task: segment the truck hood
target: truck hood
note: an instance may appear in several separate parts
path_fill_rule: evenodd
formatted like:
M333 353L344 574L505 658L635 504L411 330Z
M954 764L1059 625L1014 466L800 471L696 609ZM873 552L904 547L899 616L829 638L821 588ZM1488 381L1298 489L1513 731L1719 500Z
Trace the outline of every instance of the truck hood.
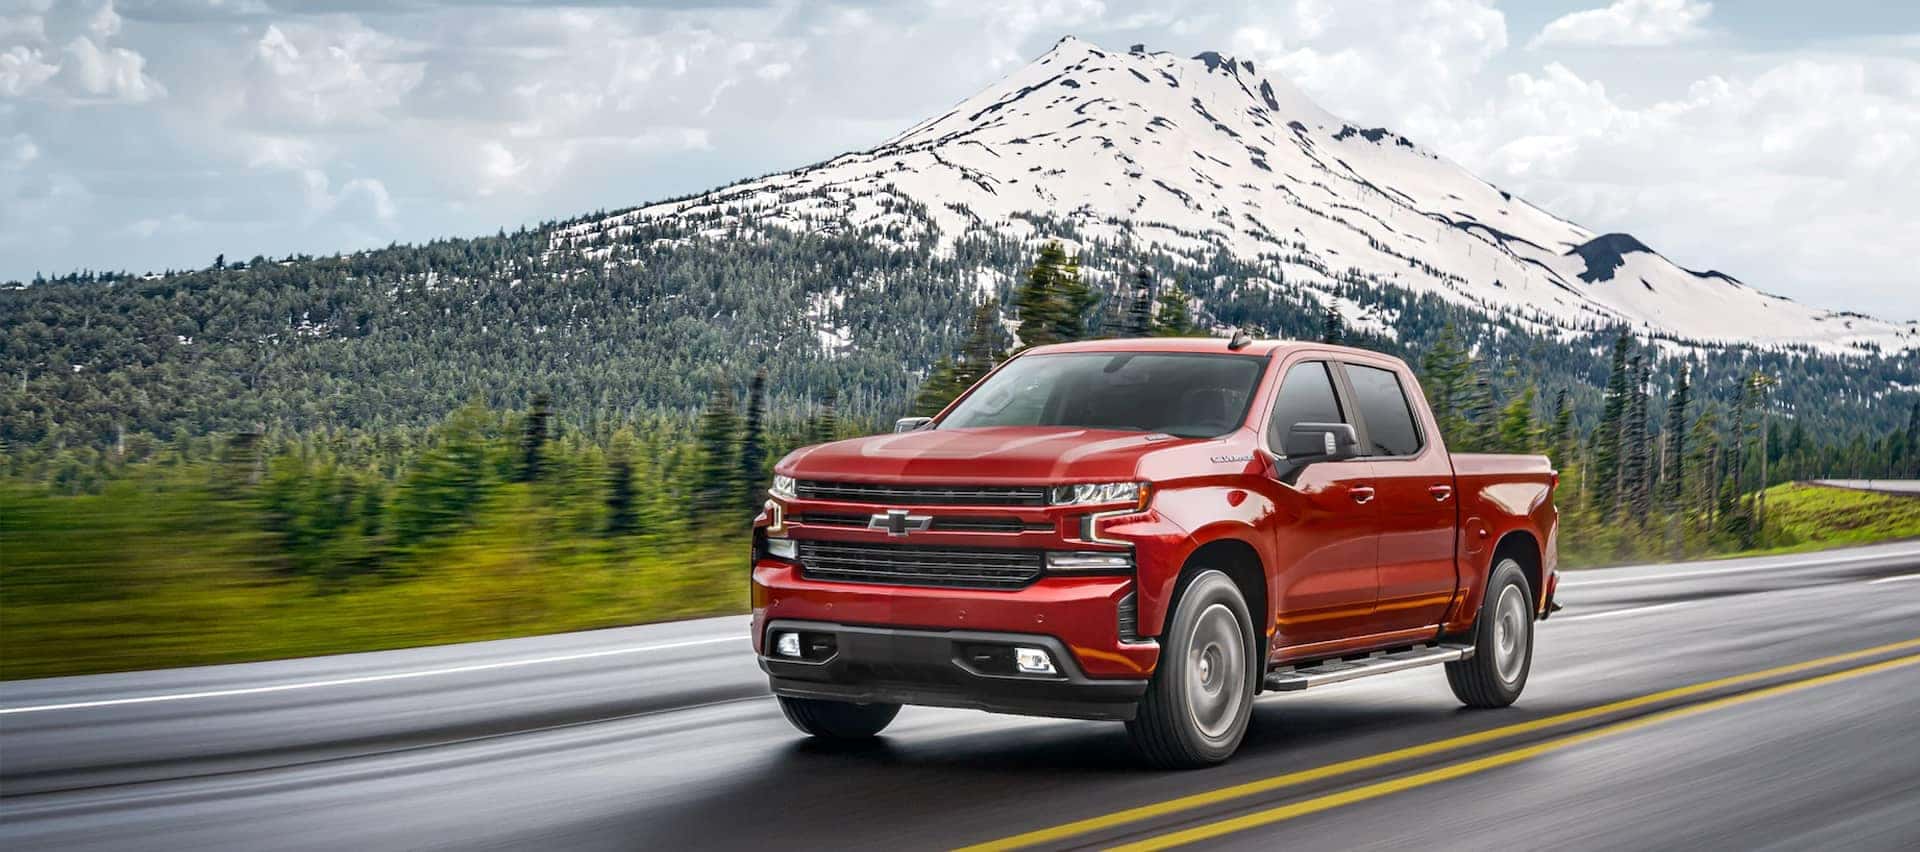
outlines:
M976 484L1043 484L1063 482L1123 481L1135 478L1142 457L1157 450L1197 441L1153 433L1056 427L988 427L931 430L851 439L804 448L783 459L776 470L794 478L832 481Z

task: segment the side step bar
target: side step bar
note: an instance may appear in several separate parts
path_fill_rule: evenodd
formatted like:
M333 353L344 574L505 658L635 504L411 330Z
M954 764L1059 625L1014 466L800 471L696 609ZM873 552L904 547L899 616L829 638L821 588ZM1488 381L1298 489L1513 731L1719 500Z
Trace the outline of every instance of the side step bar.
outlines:
M1327 661L1311 666L1272 671L1266 677L1264 683L1266 689L1274 691L1295 691L1373 676L1387 674L1432 665L1470 659L1474 654L1474 647L1467 645L1441 644L1370 656L1364 659Z

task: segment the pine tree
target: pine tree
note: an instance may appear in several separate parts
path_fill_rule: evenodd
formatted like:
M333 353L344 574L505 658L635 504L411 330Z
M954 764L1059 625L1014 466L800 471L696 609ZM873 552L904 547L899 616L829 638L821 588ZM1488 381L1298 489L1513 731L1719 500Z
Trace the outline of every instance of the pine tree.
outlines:
M1151 336L1154 328L1153 316L1156 296L1154 280L1149 270L1140 266L1135 273L1132 293L1129 299L1124 327L1123 336L1132 338Z
M711 512L739 505L742 488L738 475L739 439L740 423L732 391L723 382L716 386L700 416L697 438L701 454L695 501L696 508Z
M826 443L838 439L837 401L837 392L829 388L823 394L820 400L818 409L808 421L805 440L810 444Z
M634 450L631 434L623 429L614 439L610 447L606 479L606 531L609 536L631 535L639 529L636 491L634 479Z
M1623 501L1635 522L1644 523L1651 511L1654 473L1651 457L1651 442L1649 434L1651 363L1645 356L1636 356L1632 363L1633 386L1628 409L1628 419L1623 432L1625 464L1622 477Z
M759 504L759 486L766 473L767 454L765 435L766 397L766 372L763 367L755 373L749 384L747 404L738 459L739 477L745 507L752 508Z
M1497 447L1499 452L1520 454L1536 452L1537 447L1538 429L1534 419L1533 407L1536 399L1536 389L1529 383L1523 391L1505 406L1501 413L1497 430Z
M1693 485L1686 497L1699 513L1700 518L1706 525L1711 525L1717 513L1718 470L1722 455L1719 414L1715 407L1707 407L1691 426L1685 459L1686 470L1682 479Z
M1553 419L1546 436L1546 449L1555 465L1563 469L1574 464L1574 455L1573 444L1577 437L1574 433L1573 414L1568 391L1564 387L1556 393Z
M1323 310L1321 342L1329 344L1342 344L1344 336L1344 329L1343 320L1340 313L1331 304Z
M549 438L549 425L551 417L551 398L545 391L534 395L526 417L520 448L520 462L517 479L522 482L532 482L540 479L544 464L544 451Z
M1015 295L1015 308L1019 319L1018 334L1022 348L1061 342L1058 332L1066 321L1067 307L1061 293L1061 279L1068 261L1063 247L1057 241L1049 241L1042 248Z
M1098 295L1084 278L1078 256L1068 258L1059 271L1054 286L1056 297L1061 308L1056 317L1053 329L1053 336L1056 341L1067 342L1086 339L1090 316L1099 299Z
M1687 493L1685 482L1688 472L1687 457L1688 411L1691 401L1691 391L1689 370L1682 368L1667 402L1667 418L1663 428L1665 468L1662 478L1661 501L1669 509L1676 508Z
M1152 336L1165 337L1176 337L1197 336L1201 330L1195 325L1192 313L1190 296L1176 283L1170 283L1161 294L1152 330Z
M1593 446L1591 480L1592 503L1601 521L1610 518L1617 503L1622 465L1622 429L1630 402L1631 380L1628 370L1628 360L1633 340L1623 327L1614 345L1608 382L1604 393L1602 415L1592 437Z
M1460 412L1465 418L1465 452L1486 452L1496 444L1499 426L1500 410L1497 406L1491 381L1485 370L1480 368L1476 361L1470 357L1467 365L1473 380Z
M1005 333L1000 323L998 305L995 300L989 299L976 305L969 322L969 333L952 372L952 383L955 387L954 396L973 386L1006 357L1004 342Z
M1441 330L1435 341L1421 359L1422 382L1441 433L1449 447L1459 447L1463 452L1469 437L1469 424L1462 415L1462 406L1472 380L1467 352L1454 325L1450 321Z
M928 417L935 416L965 389L957 381L955 363L951 357L943 357L929 369L928 376L916 394L912 408L914 415Z
M1916 400L1911 406L1906 433L1906 441L1907 459L1903 469L1906 475L1920 479L1920 400Z

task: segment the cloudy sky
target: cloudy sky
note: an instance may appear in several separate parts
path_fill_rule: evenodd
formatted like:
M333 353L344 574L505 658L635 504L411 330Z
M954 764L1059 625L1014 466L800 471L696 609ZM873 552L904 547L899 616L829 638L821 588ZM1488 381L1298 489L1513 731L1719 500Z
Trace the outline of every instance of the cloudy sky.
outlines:
M558 4L489 0L0 0L0 281L91 268L141 271L204 266L220 252L234 258L336 251L509 228L678 195L868 147L1010 72L1069 32L1119 50L1134 42L1186 54L1216 48L1288 77L1338 115L1399 130L1551 210L1597 230L1628 230L1687 267L1720 269L1801 301L1904 319L1920 317L1920 80L1920 4L1845 0L1538 0L1315 0L1207 4L1169 0L848 0L635 0Z

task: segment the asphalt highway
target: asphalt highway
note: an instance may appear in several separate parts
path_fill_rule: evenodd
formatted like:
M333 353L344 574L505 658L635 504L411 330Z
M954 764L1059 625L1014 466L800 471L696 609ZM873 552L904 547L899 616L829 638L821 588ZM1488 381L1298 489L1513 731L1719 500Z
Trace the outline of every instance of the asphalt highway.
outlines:
M1920 849L1920 542L1812 554L1570 573L1562 582L1564 610L1539 627L1533 675L1519 704L1503 711L1462 710L1436 667L1259 700L1243 751L1225 767L1182 773L1148 772L1135 762L1120 726L909 707L875 745L839 750L806 740L783 721L750 654L741 617L464 645L280 662L0 683L0 847L131 849L651 848L908 849L995 845L1325 849L1648 848Z

